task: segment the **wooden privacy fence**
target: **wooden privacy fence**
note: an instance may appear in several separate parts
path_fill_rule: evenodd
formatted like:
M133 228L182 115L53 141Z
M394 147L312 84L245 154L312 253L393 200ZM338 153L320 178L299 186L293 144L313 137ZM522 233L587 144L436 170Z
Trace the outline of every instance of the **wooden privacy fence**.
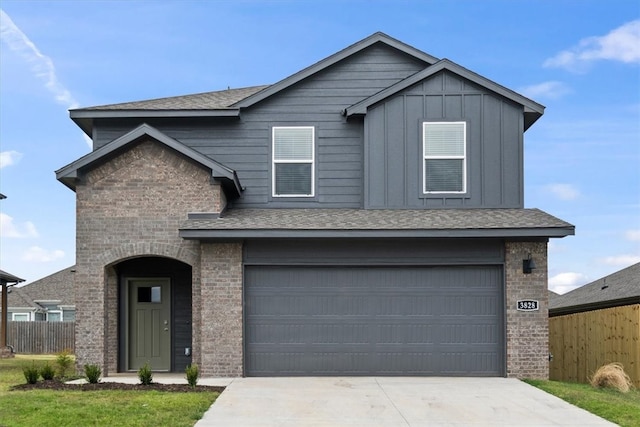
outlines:
M621 363L636 387L640 387L640 304L596 310L553 317L549 318L549 341L550 349L553 359L550 363L550 379L554 380L586 383L596 370L604 364L615 362Z
M57 353L67 349L73 353L75 349L75 322L57 322L35 321L31 322L13 321L7 322L7 344L13 347L16 353L39 354Z

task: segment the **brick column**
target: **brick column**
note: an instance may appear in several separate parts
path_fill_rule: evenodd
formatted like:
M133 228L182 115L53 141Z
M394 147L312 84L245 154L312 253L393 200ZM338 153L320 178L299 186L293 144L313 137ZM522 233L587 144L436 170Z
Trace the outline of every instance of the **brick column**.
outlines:
M507 350L507 377L525 378L548 379L549 373L548 350L548 313L547 248L546 242L505 242L506 300ZM517 310L517 301L525 299L539 300L539 311L526 312ZM531 274L524 274L522 262L530 255L535 262L536 267Z
M243 375L243 324L242 301L243 282L242 271L242 243L221 243L219 244L201 244L201 335L200 339L201 347L201 353L199 357L203 374L208 375L232 377L238 377Z

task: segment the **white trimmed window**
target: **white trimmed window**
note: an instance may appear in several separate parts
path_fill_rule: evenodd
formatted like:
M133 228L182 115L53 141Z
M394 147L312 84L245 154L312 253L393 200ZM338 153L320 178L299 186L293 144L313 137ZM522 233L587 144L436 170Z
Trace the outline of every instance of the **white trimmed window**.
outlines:
M27 321L31 320L28 318L30 317L29 313L12 313L12 321Z
M310 126L304 127L273 127L273 174L273 197L314 197L314 127Z
M423 122L423 192L428 194L433 193L466 193L466 122Z
M46 321L51 322L61 322L63 319L63 315L62 311L58 310L49 310L46 315Z

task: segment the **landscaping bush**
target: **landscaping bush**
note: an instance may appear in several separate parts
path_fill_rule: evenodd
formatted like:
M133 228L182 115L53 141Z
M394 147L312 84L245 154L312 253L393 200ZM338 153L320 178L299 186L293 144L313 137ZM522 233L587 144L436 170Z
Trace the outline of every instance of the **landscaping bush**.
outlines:
M632 383L629 376L625 372L622 364L618 363L610 363L599 368L590 379L590 384L596 388L612 388L624 393L628 392L632 386Z
M38 366L37 367L34 361L30 366L28 365L23 366L23 373L26 380L28 384L33 384L37 383L40 373Z
M53 380L53 379L55 375L55 370L48 362L40 368L40 374L44 381L45 380Z
M94 364L85 364L84 366L85 378L90 384L95 384L99 383L100 378L101 374L101 370L99 366Z
M138 376L142 385L148 385L152 383L152 377L153 377L151 369L148 363L148 361L145 365L140 368L138 372Z
M186 367L186 378L188 383L191 387L195 387L197 384L199 377L200 372L198 367L197 364L191 364Z
M68 350L64 350L56 355L56 362L58 369L58 376L63 379L67 377L71 368L73 364L73 359L71 354Z

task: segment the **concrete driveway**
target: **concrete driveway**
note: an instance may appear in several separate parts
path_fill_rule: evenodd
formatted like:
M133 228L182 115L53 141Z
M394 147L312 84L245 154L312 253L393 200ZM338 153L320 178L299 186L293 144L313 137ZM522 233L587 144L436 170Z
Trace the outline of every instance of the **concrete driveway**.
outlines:
M377 426L384 427L457 426L611 426L615 425L518 380L501 378L431 378L389 377L344 377L306 378L241 378L233 380L196 426L201 427L223 426L264 427Z

